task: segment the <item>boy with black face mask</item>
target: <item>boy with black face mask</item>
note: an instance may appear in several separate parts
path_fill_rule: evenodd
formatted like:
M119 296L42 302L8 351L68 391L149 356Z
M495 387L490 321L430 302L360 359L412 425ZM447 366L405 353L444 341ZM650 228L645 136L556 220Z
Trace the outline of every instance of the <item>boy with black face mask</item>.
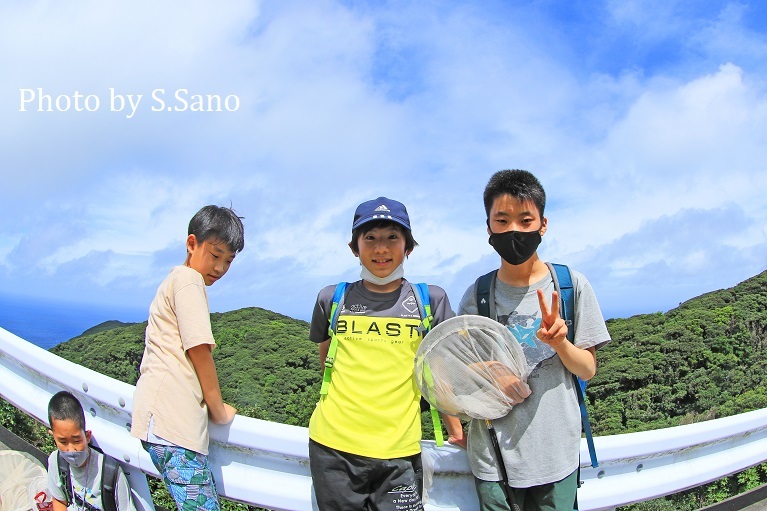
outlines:
M608 342L610 338L593 290L582 274L571 270L575 297L574 344L566 339L568 328L559 314L559 300L549 268L537 255L537 249L547 228L547 219L543 216L546 198L540 182L529 172L522 170L504 170L493 175L486 187L484 194L489 242L501 257L501 264L494 279L493 294L490 299L495 301L496 320L507 326L517 339L536 348L525 351L528 359L542 360L530 375L526 386L522 381L512 387L517 391L511 397L516 404L507 416L493 421L502 453L502 460L497 459L484 421L473 420L469 425L468 452L482 511L510 509L504 490L500 462L505 467L513 501L522 510L571 511L576 497L581 433L581 418L572 373L587 381L596 373L596 350ZM478 314L475 282L464 294L459 307L459 314Z

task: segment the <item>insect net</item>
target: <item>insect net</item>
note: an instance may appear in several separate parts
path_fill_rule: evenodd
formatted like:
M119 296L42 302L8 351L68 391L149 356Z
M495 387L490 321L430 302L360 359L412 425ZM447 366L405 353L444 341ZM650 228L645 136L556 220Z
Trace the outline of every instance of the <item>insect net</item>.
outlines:
M433 328L425 337L418 348L415 359L415 378L423 397L440 412L467 420L471 418L492 420L507 415L514 404L508 394L511 383L520 380L525 381L534 367L529 367L522 347L509 329L499 323L484 316L470 315L461 315L442 322Z

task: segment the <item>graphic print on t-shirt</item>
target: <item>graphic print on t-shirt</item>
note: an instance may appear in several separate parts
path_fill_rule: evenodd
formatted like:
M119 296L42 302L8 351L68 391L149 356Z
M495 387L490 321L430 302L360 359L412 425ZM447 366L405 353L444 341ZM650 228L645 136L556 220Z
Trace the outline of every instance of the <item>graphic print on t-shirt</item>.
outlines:
M498 315L498 321L505 325L514 336L521 346L525 355L528 365L531 369L535 367L541 362L554 356L557 353L549 345L538 340L536 334L541 325L541 319L536 312L530 315L521 314L515 310L508 315Z
M342 339L350 341L364 341L370 343L404 344L417 343L420 339L420 321L409 319L400 318L365 316L343 316L338 319L336 332Z
M413 295L409 295L401 304L406 310L412 314L416 314L419 310L418 303Z

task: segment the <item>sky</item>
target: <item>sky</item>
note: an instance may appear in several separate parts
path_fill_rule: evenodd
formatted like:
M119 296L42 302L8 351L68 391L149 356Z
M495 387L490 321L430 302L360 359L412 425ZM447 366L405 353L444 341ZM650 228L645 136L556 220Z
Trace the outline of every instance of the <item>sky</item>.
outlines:
M212 311L258 306L307 321L321 287L359 278L359 263L347 246L356 205L383 195L406 203L418 245L404 265L407 278L443 286L454 307L476 277L498 266L500 259L487 242L482 192L490 176L500 169L519 168L533 172L546 188L548 229L538 252L543 259L566 264L588 276L607 319L668 310L697 295L734 285L767 269L767 3L757 2L647 0L418 2L304 0L152 2L8 0L0 3L0 294L17 299L77 303L133 312L113 319L141 321L159 284L173 265L184 263L187 222L205 204L230 205L244 220L247 242L224 279L207 289Z

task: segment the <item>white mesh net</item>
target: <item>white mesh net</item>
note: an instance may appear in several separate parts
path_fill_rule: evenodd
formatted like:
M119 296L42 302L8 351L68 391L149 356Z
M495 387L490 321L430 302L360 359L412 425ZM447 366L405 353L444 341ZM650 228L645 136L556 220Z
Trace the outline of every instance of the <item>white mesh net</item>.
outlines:
M462 315L447 320L434 327L425 337L418 349L415 360L415 373L417 385L425 399L441 412L465 419L471 418L492 420L507 415L515 403L513 398L514 390L525 383L534 366L529 366L521 345L508 328L486 317L473 315Z
M0 455L0 511L29 511L37 508L34 497L40 490L46 490L47 483L46 470L40 462L20 452L9 450L1 450Z

